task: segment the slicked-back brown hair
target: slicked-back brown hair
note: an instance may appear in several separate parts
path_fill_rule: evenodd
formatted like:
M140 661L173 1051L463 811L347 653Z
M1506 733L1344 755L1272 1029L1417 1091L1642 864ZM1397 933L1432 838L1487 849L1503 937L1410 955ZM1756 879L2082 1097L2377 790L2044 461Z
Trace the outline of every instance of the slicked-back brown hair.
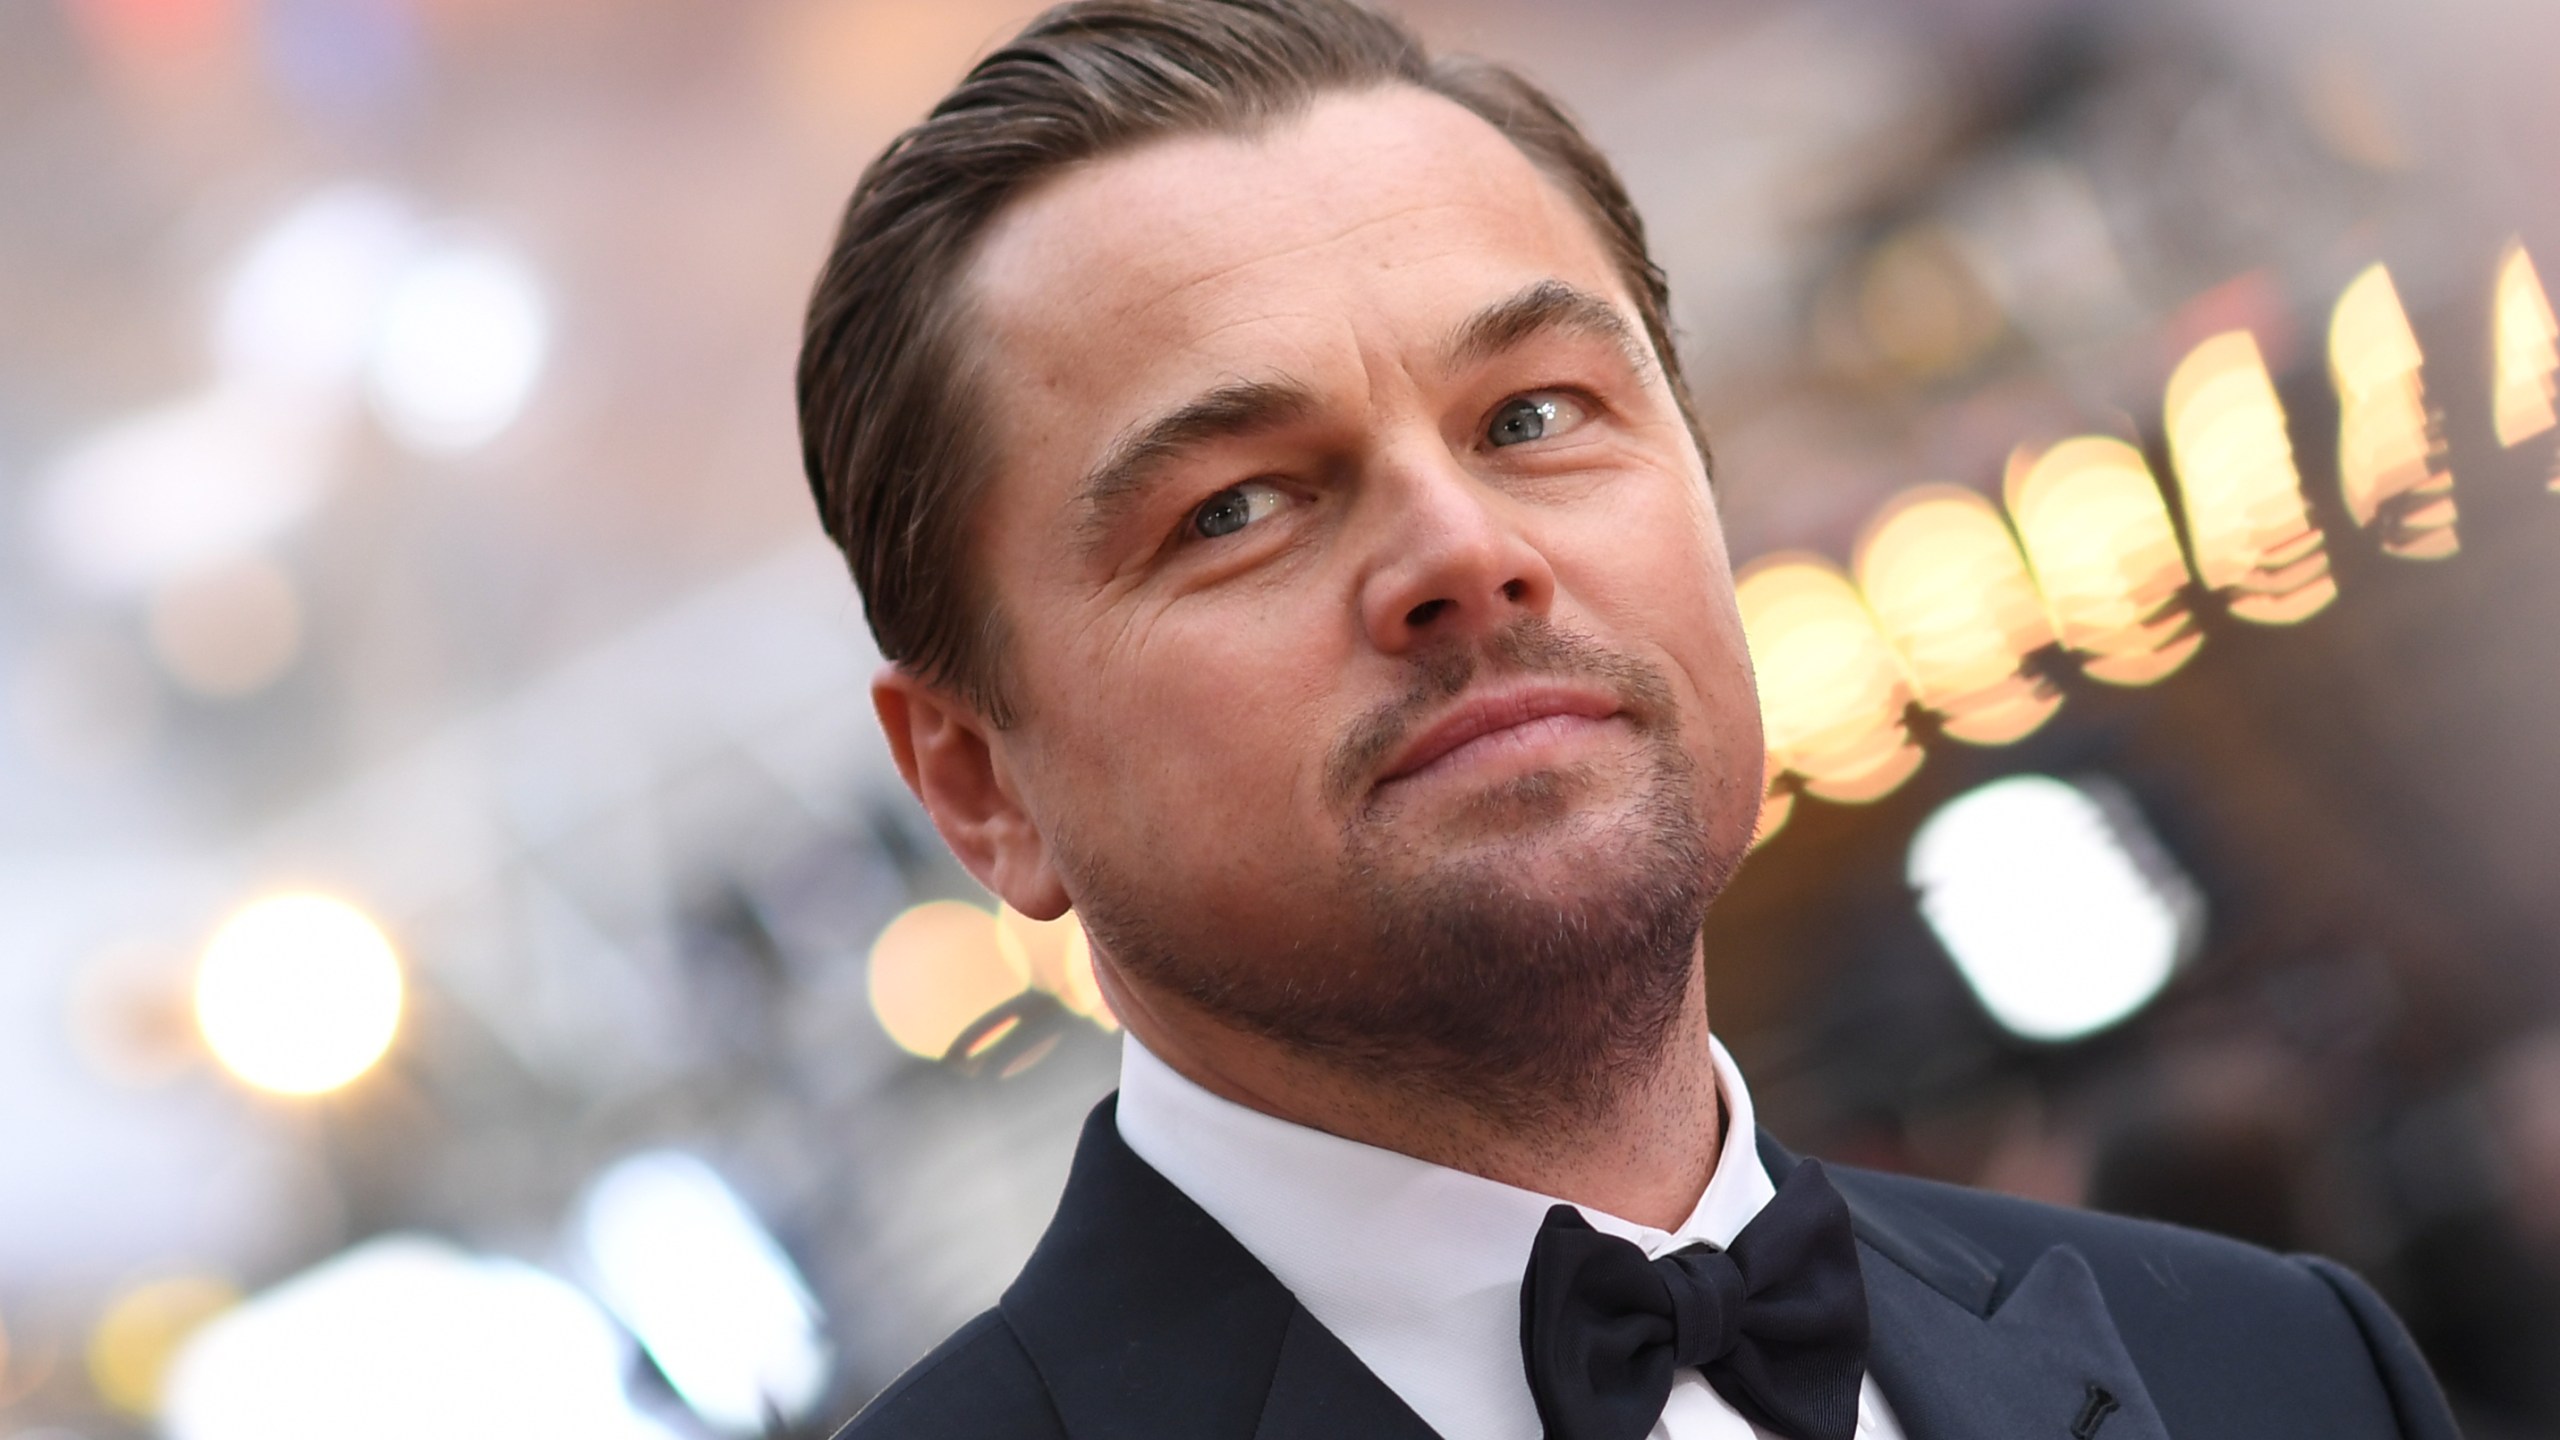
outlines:
M1204 133L1247 135L1301 112L1318 97L1403 83L1450 99L1492 124L1584 209L1631 295L1683 416L1698 430L1669 333L1666 283L1647 250L1641 223L1614 171L1553 99L1517 73L1482 61L1429 56L1411 31L1349 0L1074 0L1051 9L976 65L923 121L896 138L859 179L809 306L797 379L804 464L826 530L847 555L881 654L930 682L952 689L999 727L1015 712L1001 670L1005 625L970 544L976 511L995 464L982 407L1001 401L976 386L960 294L979 239L1009 201L1061 169L1160 139Z

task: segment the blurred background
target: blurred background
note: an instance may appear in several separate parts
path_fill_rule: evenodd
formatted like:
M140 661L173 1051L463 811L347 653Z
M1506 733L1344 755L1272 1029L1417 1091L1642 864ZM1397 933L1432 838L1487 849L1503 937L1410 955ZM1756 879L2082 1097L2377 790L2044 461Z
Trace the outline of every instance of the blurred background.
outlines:
M985 0L0 0L0 1437L820 1436L1006 1282L1048 1218L1082 1114L1113 1084L1118 1047L1075 928L1001 916L952 864L886 765L862 690L875 655L800 480L789 385L801 302L859 167L1032 6ZM1708 926L1714 1012L1775 1131L1802 1150L2339 1255L2399 1305L2480 1438L2560 1432L2560 524L2547 267L2560 262L2560 9L2540 0L1611 0L1425 0L1402 9L1433 41L1522 64L1559 91L1623 168L1669 270L1736 558L1773 747L1763 844Z

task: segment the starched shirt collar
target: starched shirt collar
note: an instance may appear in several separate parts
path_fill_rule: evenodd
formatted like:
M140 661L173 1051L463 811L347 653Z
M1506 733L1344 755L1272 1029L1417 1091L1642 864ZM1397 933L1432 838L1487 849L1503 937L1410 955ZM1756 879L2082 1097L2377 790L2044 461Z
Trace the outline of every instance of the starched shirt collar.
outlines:
M1232 1234L1324 1325L1440 1435L1471 1440L1539 1440L1540 1426L1521 1364L1519 1291L1527 1256L1554 1198L1298 1125L1222 1099L1180 1075L1131 1036L1125 1040L1117 1123L1125 1142ZM1700 1241L1726 1246L1774 1195L1774 1185L1756 1151L1752 1100L1728 1052L1710 1040L1727 1125L1715 1173L1686 1222L1669 1232L1580 1206L1593 1227L1633 1242L1654 1258Z

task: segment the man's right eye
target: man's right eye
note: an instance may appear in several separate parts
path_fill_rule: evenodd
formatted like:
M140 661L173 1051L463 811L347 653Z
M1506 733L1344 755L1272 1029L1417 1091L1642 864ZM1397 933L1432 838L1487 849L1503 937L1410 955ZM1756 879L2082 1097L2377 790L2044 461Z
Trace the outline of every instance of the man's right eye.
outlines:
M1262 481L1249 481L1217 492L1201 504L1192 514L1189 528L1197 538L1214 539L1233 534L1275 512L1289 497L1277 487Z

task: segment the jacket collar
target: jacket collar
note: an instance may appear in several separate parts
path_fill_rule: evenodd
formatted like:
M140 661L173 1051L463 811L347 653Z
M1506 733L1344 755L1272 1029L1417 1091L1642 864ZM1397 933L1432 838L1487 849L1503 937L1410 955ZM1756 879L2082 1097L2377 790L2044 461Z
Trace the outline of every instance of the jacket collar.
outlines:
M1056 1218L998 1308L1027 1350L1070 1436L1236 1440L1305 1440L1350 1434L1394 1440L1434 1440L1432 1431L1215 1221L1127 1148L1117 1132L1115 1100L1106 1098L1087 1119Z
M1121 1141L1111 1098L1089 1115L1055 1220L998 1308L1027 1350L1070 1436L1141 1440L1306 1440L1350 1434L1386 1440L1435 1440L1433 1432L1234 1239ZM2165 1431L2084 1259L2068 1245L2050 1248L2014 1280L1996 1256L1912 1203L1906 1182L1849 1168L1827 1171L1852 1211L1872 1320L1870 1366L1910 1440L2167 1440ZM1759 1149L1773 1179L1782 1182L1797 1160L1762 1132Z

